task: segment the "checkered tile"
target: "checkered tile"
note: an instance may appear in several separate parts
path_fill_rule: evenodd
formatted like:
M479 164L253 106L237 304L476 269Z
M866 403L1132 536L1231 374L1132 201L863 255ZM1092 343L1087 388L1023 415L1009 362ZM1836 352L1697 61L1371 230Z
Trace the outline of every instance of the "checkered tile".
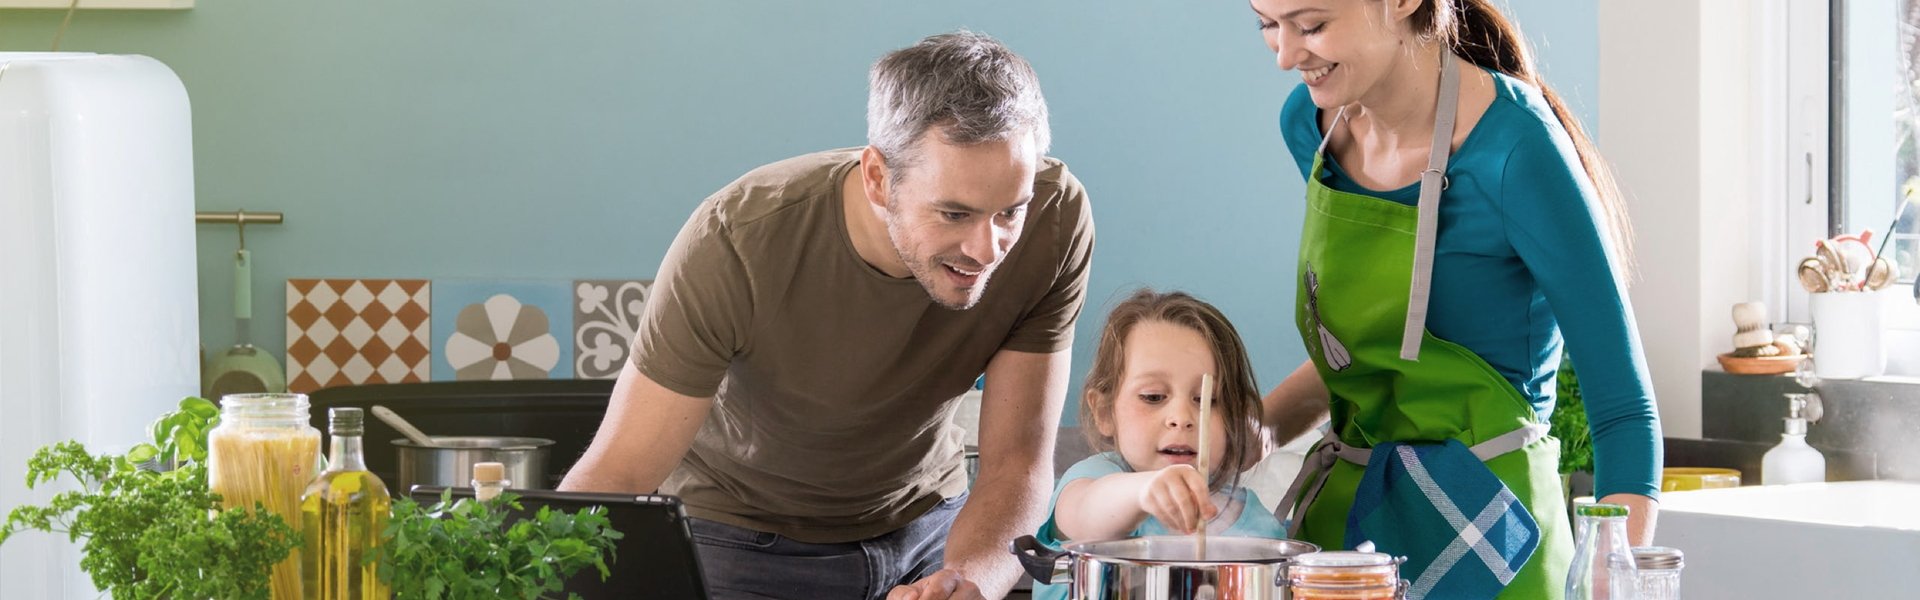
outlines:
M287 284L287 331L288 389L299 394L327 387L373 383L426 382L430 373L430 283L425 280L345 279L288 279Z

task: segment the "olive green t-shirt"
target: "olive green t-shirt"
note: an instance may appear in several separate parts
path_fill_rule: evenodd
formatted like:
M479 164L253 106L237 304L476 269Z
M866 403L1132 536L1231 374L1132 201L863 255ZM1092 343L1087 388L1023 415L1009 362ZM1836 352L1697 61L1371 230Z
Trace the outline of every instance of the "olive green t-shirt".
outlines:
M961 430L951 421L959 399L1001 349L1046 354L1068 349L1083 301L1094 235L1087 194L1063 163L1047 157L1038 166L1023 233L989 280L980 302L966 311L949 310L933 302L917 280L888 276L859 258L851 242L841 200L841 182L858 163L860 149L843 149L800 156L757 168L702 202L675 239L656 277L634 345L633 359L640 372L677 394L714 398L712 409L678 468L666 480L661 491L680 496L693 516L815 543L853 542L896 530L940 501L966 490Z

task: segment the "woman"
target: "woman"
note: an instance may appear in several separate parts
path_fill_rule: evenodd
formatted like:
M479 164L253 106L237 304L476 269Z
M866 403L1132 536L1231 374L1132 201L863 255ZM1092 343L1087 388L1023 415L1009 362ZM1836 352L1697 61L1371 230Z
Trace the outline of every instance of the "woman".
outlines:
M1661 460L1659 422L1624 286L1626 224L1608 171L1577 121L1538 76L1517 29L1486 0L1251 0L1264 38L1282 69L1300 71L1304 81L1282 109L1281 128L1307 182L1307 211L1301 243L1297 321L1311 358L1266 397L1266 417L1282 440L1298 436L1329 413L1332 425L1283 505L1299 538L1327 547L1350 548L1368 540L1386 552L1410 557L1402 570L1422 597L1560 598L1573 548L1557 471L1558 442L1545 435L1564 340L1579 367L1596 453L1596 488L1603 501L1630 507L1629 539L1637 546L1651 541Z

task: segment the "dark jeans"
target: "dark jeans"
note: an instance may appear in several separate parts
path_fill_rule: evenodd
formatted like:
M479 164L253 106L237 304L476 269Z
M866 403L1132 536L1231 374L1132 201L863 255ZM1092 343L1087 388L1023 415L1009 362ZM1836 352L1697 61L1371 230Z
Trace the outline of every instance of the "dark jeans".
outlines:
M711 600L779 600L792 599L849 600L882 599L894 586L914 582L942 568L946 537L966 494L940 501L935 507L898 530L862 541L828 544L814 544L792 540L774 533L756 531L700 519L691 519L690 526Z

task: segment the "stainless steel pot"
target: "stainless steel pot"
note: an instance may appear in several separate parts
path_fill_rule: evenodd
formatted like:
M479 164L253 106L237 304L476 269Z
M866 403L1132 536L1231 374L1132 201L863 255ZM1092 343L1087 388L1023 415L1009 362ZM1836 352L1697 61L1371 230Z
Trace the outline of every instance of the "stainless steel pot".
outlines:
M1063 552L1046 548L1030 535L1015 540L1012 549L1030 575L1039 583L1070 583L1068 598L1080 600L1279 600L1289 597L1284 586L1285 566L1293 557L1319 550L1316 545L1295 540L1209 536L1206 541L1207 561L1196 560L1196 541L1191 536L1152 536L1110 541L1070 543Z
M473 464L483 462L498 462L504 465L511 489L546 489L552 484L547 480L546 467L548 448L556 442L542 438L483 436L456 437L434 436L432 445L420 445L406 439L391 440L398 454L398 481L394 489L397 495L403 494L414 485L471 486Z

